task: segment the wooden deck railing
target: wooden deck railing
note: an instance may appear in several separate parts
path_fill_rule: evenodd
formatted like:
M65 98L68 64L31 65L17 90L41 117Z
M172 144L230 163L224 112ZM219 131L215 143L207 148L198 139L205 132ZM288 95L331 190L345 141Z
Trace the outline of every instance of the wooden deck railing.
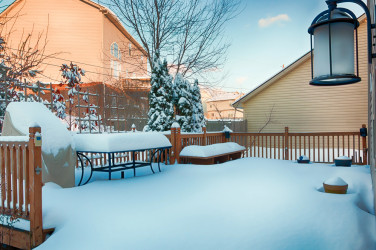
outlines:
M287 126L284 131L280 133L230 133L230 138L226 139L223 132L207 133L204 127L202 133L193 134L189 133L181 133L180 128L171 128L171 134L164 135L170 140L172 146L171 150L166 150L162 156L162 162L173 164L176 160L179 161L179 156L182 149L187 146L192 145L209 145L217 143L230 142L236 142L246 148L242 157L256 157L286 160L296 160L299 156L304 155L308 156L312 162L333 163L335 157L345 155L353 158L353 164L367 164L367 144L366 137L362 137L359 132L338 132L290 133ZM94 165L105 165L107 161L106 154L87 154L88 158L94 159ZM136 160L148 161L153 152L151 150L136 153ZM124 162L132 160L131 154L120 154L114 157L116 163Z
M225 142L235 142L245 147L246 149L242 157L256 157L287 160L296 160L299 156L304 155L308 156L312 162L333 163L335 157L344 155L352 158L354 164L367 164L367 138L360 135L360 132L326 132L304 133L290 133L288 126L283 133L230 133L230 138L226 139L224 133L207 133L205 127L202 133L194 134L182 134L179 128L171 128L171 135L167 136L173 145L169 155L170 163L174 163L177 159L179 162L179 155L182 149L189 145L208 145Z
M41 133L40 127L34 127L29 129L29 138L21 136L17 137L13 136L9 137L4 136L0 138L0 154L1 158L0 162L1 176L0 182L1 198L0 216L4 218L10 218L15 219L20 218L30 221L30 230L28 231L18 229L6 223L0 226L0 235L1 243L23 249L29 249L40 245L43 241L42 208L42 173L41 146L35 139L36 135Z

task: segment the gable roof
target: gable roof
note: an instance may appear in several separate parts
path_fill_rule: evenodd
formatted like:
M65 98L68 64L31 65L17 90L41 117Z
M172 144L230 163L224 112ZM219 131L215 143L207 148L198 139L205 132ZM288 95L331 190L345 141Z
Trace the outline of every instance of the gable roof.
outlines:
M240 98L235 101L235 102L231 104L234 107L238 108L242 108L242 104L268 87L283 77L303 63L310 59L311 55L310 51L309 51L289 65L283 69L255 88L250 91ZM366 21L366 15L364 14L357 18L360 23Z
M117 29L135 45L145 56L147 56L147 52L146 51L130 34L124 27L121 22L118 18L111 10L106 7L94 2L90 0L77 0L84 3L99 10ZM16 0L6 8L0 15L2 15L6 14L22 2L27 0Z
M303 63L307 60L311 58L311 56L310 52L308 52L302 56L292 63L276 74L271 77L267 80L255 88L250 91L240 98L233 103L232 102L232 106L239 108L241 108L242 103L243 103L259 93L263 90L271 85L278 80L283 77Z

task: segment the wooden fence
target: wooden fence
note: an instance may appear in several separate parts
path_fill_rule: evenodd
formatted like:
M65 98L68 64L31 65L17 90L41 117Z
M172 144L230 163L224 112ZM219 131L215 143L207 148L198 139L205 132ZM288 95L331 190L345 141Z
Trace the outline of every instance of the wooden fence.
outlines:
M0 226L0 235L1 243L23 249L30 249L41 244L44 239L44 234L48 231L43 231L42 214L42 173L41 146L36 140L36 136L42 132L39 127L29 128L29 138L25 137L5 136L0 138L0 152L1 158L0 162L1 174L1 205L0 209L3 223ZM14 227L12 221L18 219L22 219L30 221L30 230L25 230Z
M296 160L302 155L307 155L312 162L333 163L335 157L344 155L352 158L354 164L367 164L367 141L366 137L362 137L359 132L338 132L290 133L288 127L286 127L284 133L230 133L230 138L226 139L224 133L207 133L205 127L202 133L198 134L182 134L179 128L171 128L171 136L167 136L170 140L173 146L169 157L172 163L179 159L179 155L182 149L189 145L207 145L225 142L235 142L245 147L246 149L242 157L256 157L287 160Z

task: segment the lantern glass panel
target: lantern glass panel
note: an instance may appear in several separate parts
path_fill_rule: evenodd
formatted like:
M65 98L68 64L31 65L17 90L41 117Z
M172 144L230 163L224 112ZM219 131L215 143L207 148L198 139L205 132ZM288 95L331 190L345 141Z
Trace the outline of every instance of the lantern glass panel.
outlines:
M332 75L341 75L354 74L354 24L343 22L331 23L331 47L332 69ZM330 67L329 34L329 24L323 25L316 28L314 32L314 77L330 75Z
M314 62L313 60L314 66L314 77L316 77L326 75L330 75L330 67L329 42L329 29L328 25L322 25L315 28L314 33L314 48L313 52L314 56Z
M331 31L332 53L332 73L335 75L343 75L350 74L354 75L355 68L354 65L354 25L350 23L341 22L331 24Z

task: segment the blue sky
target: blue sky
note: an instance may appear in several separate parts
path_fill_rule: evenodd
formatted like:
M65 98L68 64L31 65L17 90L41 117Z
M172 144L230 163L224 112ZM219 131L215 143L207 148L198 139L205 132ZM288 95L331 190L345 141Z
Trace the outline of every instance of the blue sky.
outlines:
M315 16L328 8L324 0L277 0L263 1L243 0L242 4L245 6L244 11L229 23L225 35L231 38L232 47L229 50L228 59L224 69L229 75L223 83L223 89L246 92L254 88L281 70L283 65L287 66L310 50L310 39L307 30ZM354 4L342 4L338 6L349 8L358 16L364 13L362 9Z
M309 35L307 30L315 16L328 8L324 0L270 0L266 1L258 0L241 0L242 12L227 24L224 36L225 39L231 42L231 46L228 51L227 60L222 71L218 75L226 75L223 81L218 85L228 91L235 91L248 92L281 70L283 65L287 66L310 50L310 46ZM339 6L347 8L351 10L358 16L364 13L362 9L354 4L340 4ZM13 2L12 0L5 0L2 4Z

